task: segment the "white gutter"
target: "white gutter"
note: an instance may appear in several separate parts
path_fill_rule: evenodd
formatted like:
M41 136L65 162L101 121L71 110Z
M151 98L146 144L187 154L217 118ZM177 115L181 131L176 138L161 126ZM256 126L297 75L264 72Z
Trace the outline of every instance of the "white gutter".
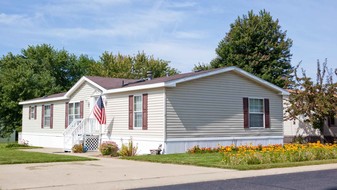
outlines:
M38 103L53 101L57 101L70 99L64 96L61 97L49 98L43 99L31 100L19 102L19 105L33 104Z
M117 93L131 91L147 89L163 87L173 87L168 85L164 82L160 82L162 83L158 83L143 85L135 86L119 88L115 89L108 90L102 93L104 94Z

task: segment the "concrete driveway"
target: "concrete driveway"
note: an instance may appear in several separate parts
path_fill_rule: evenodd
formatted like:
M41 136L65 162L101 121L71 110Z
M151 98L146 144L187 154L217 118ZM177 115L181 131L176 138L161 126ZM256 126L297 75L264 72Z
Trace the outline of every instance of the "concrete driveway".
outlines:
M0 189L93 189L97 190L102 189L124 189L159 186L177 184L200 182L219 180L268 175L329 169L337 169L337 164L333 164L316 166L310 166L290 168L261 170L257 171L239 171L222 169L166 164L131 161L114 158L101 158L96 161L57 163L28 164L6 165L0 165ZM89 153L82 156L92 156Z

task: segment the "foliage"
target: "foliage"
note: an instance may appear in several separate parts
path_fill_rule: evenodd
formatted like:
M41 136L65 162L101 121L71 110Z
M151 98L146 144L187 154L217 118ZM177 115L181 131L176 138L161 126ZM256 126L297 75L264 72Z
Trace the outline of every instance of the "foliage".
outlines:
M322 164L337 163L337 159L321 160L308 161L296 162L292 162L274 163L268 164L246 165L228 165L223 162L223 153L210 153L198 154L183 153L179 154L175 154L153 155L141 155L130 157L122 157L122 159L153 162L166 163L170 163L186 165L190 165L210 167L223 168L229 169L248 170L265 169L270 168L293 167L297 166L314 165Z
M71 54L64 50L55 50L51 45L41 44L43 45L31 46L22 50L21 54L15 55L9 53L0 59L0 101L0 137L5 137L11 134L14 130L21 131L22 107L17 104L21 101L36 98L68 90L82 75L85 75L87 63L91 61L81 55L79 61L75 55Z
M122 146L119 152L119 155L125 157L131 156L135 156L136 155L138 150L138 146L136 144L135 147L132 139L130 139L127 145L123 144L122 145Z
M292 162L311 161L315 160L336 159L337 157L337 145L327 144L324 145L319 142L315 143L301 144L287 144L283 146L281 145L275 145L265 146L261 148L254 146L246 147L248 146L239 146L235 151L225 149L223 152L223 162L228 165L247 165L264 164L277 163Z
M191 154L198 153L212 153L219 152L219 147L213 148L208 147L204 147L200 148L199 145L197 145L189 149L188 150L187 152Z
M108 155L115 156L119 155L117 153L119 149L117 144L115 142L111 141L107 141L103 143L102 143L99 148L99 152L100 151L102 155Z
M337 84L333 80L333 74L332 69L327 68L327 61L326 59L321 68L319 60L317 63L317 78L315 83L305 72L302 68L302 76L299 75L298 71L300 64L298 64L294 71L295 81L291 85L291 95L289 96L289 100L286 111L286 119L291 120L295 120L299 119L299 116L304 116L304 122L311 124L315 128L320 130L322 135L325 121L337 114Z
M90 75L101 76L118 78L137 79L147 78L147 71L152 71L153 77L154 78L166 76L166 74L173 75L179 73L176 69L169 67L169 62L160 59L156 59L152 56L148 56L143 52L139 52L135 56L116 54L118 55L114 55L108 52L104 52L100 57L100 60L92 67Z
M249 11L248 14L237 18L230 26L230 30L226 35L223 40L220 41L218 46L216 49L217 58L211 61L210 66L196 66L195 70L201 69L216 68L231 66L236 66L276 85L280 87L285 87L286 78L291 78L291 74L292 68L290 62L292 54L289 52L292 45L292 40L286 37L286 31L282 31L278 19L274 20L268 11L263 10L257 15L252 12L254 11Z
M4 143L0 143L0 165L3 164L13 164L32 163L36 163L55 162L59 162L80 161L95 160L97 159L83 157L73 156L67 155L53 154L25 151L19 150L22 148L37 148L35 147L20 147L20 149L19 149L15 147L9 148L5 147L9 144Z
M198 63L198 64L194 66L193 71L200 71L212 69L211 65L203 63Z
M83 153L84 152L84 148L82 144L75 144L72 148L72 152L77 153Z

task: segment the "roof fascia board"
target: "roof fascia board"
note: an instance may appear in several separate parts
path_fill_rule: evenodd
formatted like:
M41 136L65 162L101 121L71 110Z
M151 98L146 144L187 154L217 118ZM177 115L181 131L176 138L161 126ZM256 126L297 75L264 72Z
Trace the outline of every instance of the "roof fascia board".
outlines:
M97 88L103 92L107 90L105 89L99 85L89 79L84 76L69 90L68 90L66 94L61 97L50 98L35 100L31 100L20 102L19 101L19 105L32 104L37 103L48 102L52 101L65 100L70 99L71 94L75 92L84 82L87 82Z
M64 96L67 97L71 98L70 97L70 95L76 91L84 82L87 82L97 88L103 92L107 90L105 89L99 85L89 79L84 76L69 90L68 91Z
M49 102L63 100L67 100L68 98L63 96L62 97L48 98L45 99L31 100L19 102L19 105L34 104L36 103Z
M145 85L134 86L128 87L114 89L104 91L103 94L117 93L131 91L140 90L149 89L153 88L164 87L166 86L164 82L160 82L162 83L157 83Z

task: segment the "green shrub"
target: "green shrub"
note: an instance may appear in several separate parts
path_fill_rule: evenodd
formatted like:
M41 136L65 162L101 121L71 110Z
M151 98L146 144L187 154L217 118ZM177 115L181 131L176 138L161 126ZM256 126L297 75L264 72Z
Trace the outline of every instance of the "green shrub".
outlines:
M10 143L6 145L5 148L23 148L28 147L28 144L22 144L14 143Z
M119 149L117 144L115 142L111 141L107 141L107 142L102 143L99 148L99 152L100 151L102 155L108 155L115 156L119 155L117 153Z
M132 140L133 139L130 139L127 145L123 144L122 145L121 150L120 148L119 155L122 156L135 156L137 153L138 148L137 144L135 147Z
M72 148L72 152L77 153L83 153L83 145L81 144L75 144Z

